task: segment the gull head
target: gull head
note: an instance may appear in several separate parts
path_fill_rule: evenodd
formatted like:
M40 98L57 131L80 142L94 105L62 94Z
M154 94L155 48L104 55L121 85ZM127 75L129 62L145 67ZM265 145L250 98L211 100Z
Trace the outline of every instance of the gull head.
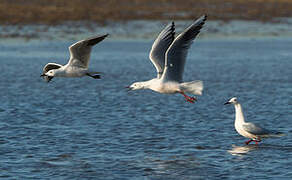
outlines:
M56 73L57 72L53 69L54 70L50 70L46 73L44 74L47 76L54 77Z
M43 78L48 82L50 82L54 77L56 73L57 72L53 69L54 70L51 70L41 75L41 77L45 77Z
M144 89L144 83L142 82L136 82L131 85L125 88L128 88L129 91L132 90Z
M238 102L236 97L231 98L228 102L227 100L226 104L225 102L224 105L231 104L237 104Z

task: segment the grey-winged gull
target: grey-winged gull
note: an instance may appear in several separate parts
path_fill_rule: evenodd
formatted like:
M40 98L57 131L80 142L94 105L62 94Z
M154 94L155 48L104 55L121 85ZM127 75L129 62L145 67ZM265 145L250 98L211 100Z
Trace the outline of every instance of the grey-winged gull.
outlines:
M41 76L48 82L54 77L78 77L89 76L95 79L100 79L100 77L99 72L95 72L88 70L89 63L91 50L92 47L103 40L109 35L107 34L101 36L97 36L76 42L69 47L70 57L69 61L66 65L62 65L54 63L49 63L43 68L43 72Z
M204 15L198 19L180 34L175 38L175 31L174 22L173 22L165 27L154 42L151 50L149 56L150 59L157 71L157 77L153 79L146 81L140 82L136 82L131 85L127 87L129 90L148 89L161 93L170 94L179 93L183 95L188 102L193 103L197 100L196 99L185 94L189 93L197 95L201 95L203 90L203 82L198 80L189 82L182 82L183 76L184 67L188 51L193 41L199 33L205 22L207 17L208 16Z
M280 132L274 131L269 130L259 126L259 125L253 123L247 122L245 120L242 109L241 104L238 102L236 97L234 97L232 98L223 105L229 104L233 104L235 108L235 128L238 133L243 136L247 138L249 138L251 139L247 141L244 143L248 144L253 141L257 144L261 141L262 138L277 137L283 136L284 134Z

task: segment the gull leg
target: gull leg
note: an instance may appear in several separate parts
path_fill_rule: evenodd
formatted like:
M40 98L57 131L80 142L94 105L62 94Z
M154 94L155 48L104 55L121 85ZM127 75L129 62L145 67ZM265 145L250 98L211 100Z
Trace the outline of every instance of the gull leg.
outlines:
M186 101L191 102L189 103L194 103L197 99L195 97L191 97L187 95L183 92L180 92L180 94L181 94L185 97Z
M254 140L251 139L245 142L246 146L247 145Z
M259 141L260 142L262 141L260 140L256 140L258 139L254 140L253 140L256 144L257 146Z

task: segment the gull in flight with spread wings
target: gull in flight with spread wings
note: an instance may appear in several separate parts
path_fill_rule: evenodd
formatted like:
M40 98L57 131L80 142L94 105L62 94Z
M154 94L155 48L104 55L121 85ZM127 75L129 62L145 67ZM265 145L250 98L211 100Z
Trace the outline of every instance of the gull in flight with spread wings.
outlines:
M274 131L269 130L262 127L256 124L248 122L246 122L243 113L242 108L240 103L238 102L236 97L234 97L232 98L223 105L229 104L233 104L235 108L235 128L238 133L243 136L247 138L249 138L251 139L245 142L247 145L251 142L254 141L257 145L261 140L262 138L277 137L283 136L284 134L280 132Z
M91 49L93 46L105 39L108 35L109 34L104 34L106 35L98 36L79 41L73 44L69 47L70 57L69 61L66 65L62 65L54 63L48 63L43 69L43 74L41 75L47 82L51 81L54 77L78 77L89 76L95 79L100 79L100 73L98 72L91 71L88 69L90 57Z
M155 67L157 71L157 77L153 79L146 81L140 82L136 82L131 85L127 87L129 90L148 89L161 93L170 94L179 93L183 95L188 102L193 103L197 100L196 99L185 94L189 93L197 95L202 95L203 85L202 81L182 82L183 76L184 67L188 51L193 41L199 33L205 22L207 17L208 16L204 15L198 19L180 34L175 38L175 28L173 22L164 28L152 45L152 48L150 52L149 57L151 61Z

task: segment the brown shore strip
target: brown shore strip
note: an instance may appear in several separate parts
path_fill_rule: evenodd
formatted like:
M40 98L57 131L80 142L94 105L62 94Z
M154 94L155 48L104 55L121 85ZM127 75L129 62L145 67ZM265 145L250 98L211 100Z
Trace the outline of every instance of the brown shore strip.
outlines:
M142 19L147 20L181 19L179 20L193 19L203 14L208 14L210 20L221 20L225 21L234 20L245 20L272 21L276 18L285 17L292 17L292 0L0 0L0 24L5 25L45 24L50 25L54 25L69 21L92 21L97 23L106 24L107 21L124 21Z

